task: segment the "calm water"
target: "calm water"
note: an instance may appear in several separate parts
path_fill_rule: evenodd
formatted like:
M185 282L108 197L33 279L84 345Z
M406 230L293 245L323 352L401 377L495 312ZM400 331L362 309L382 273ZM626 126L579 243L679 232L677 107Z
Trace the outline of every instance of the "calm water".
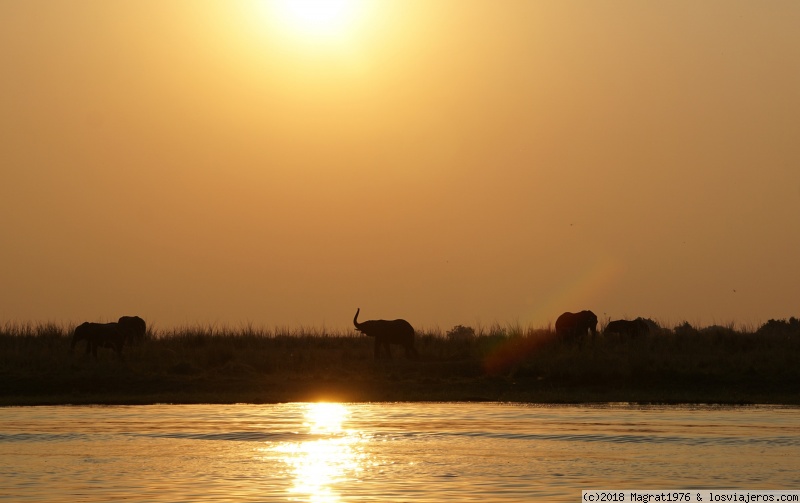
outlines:
M0 500L17 501L161 502L198 501L297 501L301 502L396 501L432 502L579 501L581 489L749 488L754 489L800 489L800 408L642 407L615 405L596 407L489 404L317 404L295 403L275 405L171 405L112 407L40 407L0 408Z

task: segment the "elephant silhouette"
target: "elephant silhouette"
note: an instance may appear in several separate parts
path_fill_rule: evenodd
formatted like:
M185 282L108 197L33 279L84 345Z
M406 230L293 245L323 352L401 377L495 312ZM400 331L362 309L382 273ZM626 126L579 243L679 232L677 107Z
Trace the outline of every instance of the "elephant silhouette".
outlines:
M634 320L616 320L609 322L605 329L605 333L613 333L628 337L637 337L649 334L650 328L648 324L641 317Z
M86 341L86 354L92 353L95 359L97 359L97 349L101 347L110 348L114 350L120 359L122 358L122 351L127 335L126 330L122 329L118 323L98 323L84 322L75 328L70 348L71 352L75 348L76 344L81 341Z
M146 335L146 322L138 316L123 316L119 318L118 323L122 330L126 331L126 343L138 343L143 341Z
M576 313L566 312L559 316L556 321L555 326L556 333L559 337L567 339L575 339L586 336L590 331L592 335L597 335L597 329L598 317L591 311L586 310Z
M410 323L403 319L389 320L369 320L359 323L357 319L361 308L358 308L353 320L356 329L365 335L375 338L374 351L374 357L378 360L381 356L381 349L384 349L387 358L391 358L391 352L390 345L395 344L404 347L407 358L417 358L419 355L414 346L414 339L415 333L414 329Z

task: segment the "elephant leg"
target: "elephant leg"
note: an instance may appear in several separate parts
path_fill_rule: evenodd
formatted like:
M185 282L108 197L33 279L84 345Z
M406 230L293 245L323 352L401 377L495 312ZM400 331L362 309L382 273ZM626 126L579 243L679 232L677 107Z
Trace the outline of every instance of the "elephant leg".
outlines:
M374 343L374 358L379 360L380 356L380 349L381 345L380 341L376 336Z

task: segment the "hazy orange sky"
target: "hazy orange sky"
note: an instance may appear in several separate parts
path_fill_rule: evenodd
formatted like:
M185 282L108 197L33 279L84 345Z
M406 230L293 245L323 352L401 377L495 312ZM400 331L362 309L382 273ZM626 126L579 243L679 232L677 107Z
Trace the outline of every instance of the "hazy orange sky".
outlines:
M800 1L520 1L412 0L352 2L353 18L338 30L304 29L269 1L137 0L3 0L0 11L0 322L112 321L136 313L160 330L188 325L348 328L358 306L363 319L404 317L419 329L504 324L547 326L562 312L591 309L602 319L644 316L666 323L754 325L800 312Z

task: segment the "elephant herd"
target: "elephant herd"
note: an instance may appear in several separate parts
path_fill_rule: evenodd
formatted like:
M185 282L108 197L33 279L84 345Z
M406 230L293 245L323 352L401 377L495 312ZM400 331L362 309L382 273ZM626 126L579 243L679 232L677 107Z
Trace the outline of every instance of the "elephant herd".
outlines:
M390 345L394 344L403 347L408 358L415 358L420 356L414 346L414 329L410 323L404 319L388 320L370 320L359 323L358 316L360 312L360 307L354 317L353 322L356 329L363 334L374 338L374 356L377 360L384 354L387 358L391 357ZM577 313L565 312L556 319L555 329L557 336L561 339L575 341L589 335L597 335L598 317L591 311L585 310ZM635 337L644 336L650 333L650 326L644 319L638 318L634 320L617 320L609 322L604 332L608 334L615 334L625 337Z
M585 310L578 313L566 312L559 316L555 325L556 334L561 338L570 340L574 340L589 334L593 335L597 335L597 330L598 318L592 311ZM650 326L643 318L638 318L634 320L620 320L610 321L606 327L604 333L615 334L627 337L637 337L646 335L650 333Z
M145 320L137 316L122 316L117 322L107 323L84 322L75 328L71 344L71 351L80 341L86 341L86 354L91 353L97 359L97 348L109 348L114 350L121 359L123 345L141 342L145 337L147 328ZM377 360L383 356L391 357L390 345L398 345L403 347L408 358L416 358L420 355L414 346L415 330L409 322L403 319L389 320L370 320L358 322L359 308L356 312L353 321L356 330L367 336L374 338L374 356ZM591 311L585 310L577 313L565 312L556 319L555 330L558 337L565 340L578 340L590 334L597 335L598 317ZM613 333L631 338L646 335L651 331L648 323L640 317L634 320L617 320L609 322L605 329L605 333Z
M74 331L70 348L72 351L79 342L86 341L86 354L91 353L97 359L97 348L109 348L114 350L121 359L123 346L127 343L131 344L141 342L145 337L147 328L144 320L137 316L122 316L117 322L107 323L99 323L85 322L76 327Z

